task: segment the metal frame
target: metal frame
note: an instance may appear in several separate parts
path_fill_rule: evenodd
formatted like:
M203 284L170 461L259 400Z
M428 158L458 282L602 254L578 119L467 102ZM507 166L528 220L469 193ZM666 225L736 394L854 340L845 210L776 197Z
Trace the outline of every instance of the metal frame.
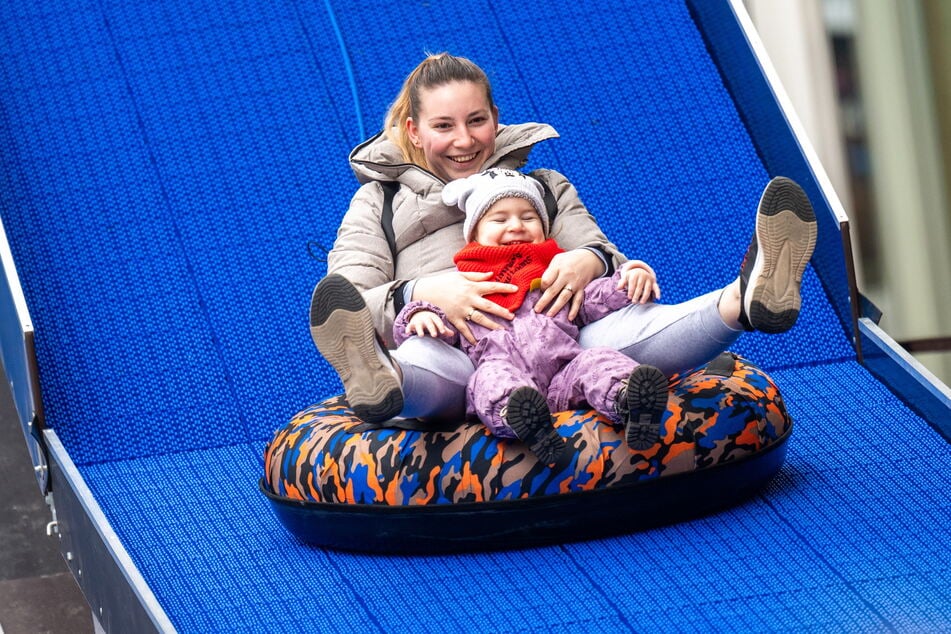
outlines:
M903 349L870 318L862 316L859 320L859 332L865 352L863 364L877 379L887 386L943 436L947 440L951 443L951 388L944 384L932 373L909 353Z
M0 278L0 359L9 382L15 407L31 457L39 488L44 495L49 492L48 461L42 438L43 421L42 402L39 384L39 374L34 342L34 330L4 227L0 219L0 262L3 268L3 274Z
M55 494L54 521L51 525L59 537L61 551L69 568L83 592L97 622L106 632L174 632L175 628L121 542L54 430L46 430L43 435L49 449L51 478Z

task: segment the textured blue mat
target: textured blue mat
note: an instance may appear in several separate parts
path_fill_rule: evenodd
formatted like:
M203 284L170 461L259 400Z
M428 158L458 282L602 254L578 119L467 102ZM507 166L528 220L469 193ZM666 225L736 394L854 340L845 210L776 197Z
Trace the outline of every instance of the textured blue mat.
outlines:
M118 532L181 631L476 631L941 631L951 628L949 495L951 448L852 361L776 372L798 424L785 467L767 490L745 505L707 518L624 537L514 552L432 557L387 557L334 553L298 544L279 524L255 488L260 446L253 444L94 465L83 470L109 517L122 518ZM880 425L851 422L885 420L892 432L884 439ZM854 402L841 398L845 389L860 390Z
M256 488L264 440L294 413L341 388L312 347L305 318L310 291L325 270L319 247L329 247L355 184L345 159L350 148L377 129L406 72L430 49L469 55L489 71L504 122L545 120L563 135L533 152L531 167L552 167L568 174L595 215L623 250L655 265L668 302L721 286L735 276L767 174L686 6L678 2L553 2L527 20L522 2L373 3L182 0L135 2L65 0L38 4L11 0L0 5L0 206L35 324L47 423L55 428L170 618L181 631L636 630L950 630L951 459L948 444L856 364L851 346L815 273L807 271L802 322L786 336L747 335L734 349L772 372L798 421L787 465L768 491L745 506L703 520L616 539L512 553L414 559L345 555L299 546L276 521Z

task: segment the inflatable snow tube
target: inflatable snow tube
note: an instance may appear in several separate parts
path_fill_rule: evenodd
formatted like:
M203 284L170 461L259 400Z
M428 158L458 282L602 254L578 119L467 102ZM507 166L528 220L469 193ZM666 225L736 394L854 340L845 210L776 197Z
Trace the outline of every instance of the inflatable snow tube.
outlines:
M742 358L727 352L703 368L672 379L660 441L646 451L634 451L625 444L622 431L591 410L558 413L555 427L568 445L560 461L552 466L541 464L521 442L493 437L479 422L467 421L441 429L378 428L356 419L340 395L301 411L265 446L265 474L259 484L283 525L304 542L338 549L383 552L437 552L522 547L616 534L695 517L739 502L759 489L781 468L792 423L776 385L764 372Z

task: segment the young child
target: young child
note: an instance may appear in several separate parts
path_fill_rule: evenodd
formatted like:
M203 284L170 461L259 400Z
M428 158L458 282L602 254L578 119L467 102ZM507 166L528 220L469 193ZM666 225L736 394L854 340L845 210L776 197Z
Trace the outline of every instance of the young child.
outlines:
M583 306L576 320L569 322L567 308L550 317L533 309L541 293L536 284L554 256L563 250L548 236L549 226L542 187L536 180L517 171L495 168L446 184L442 202L460 207L466 214L463 230L468 244L453 257L459 271L493 272L492 280L517 285L518 292L485 296L515 314L513 321L498 320L499 329L492 329L471 320L473 311L466 318L477 341L474 346L451 329L443 311L430 303L414 300L405 306L394 323L394 337L398 345L411 336L437 337L462 348L476 366L466 388L468 412L476 414L495 436L522 439L543 463L551 464L560 456L565 444L553 427L551 412L578 408L587 404L616 424L626 426L626 441L632 449L646 450L658 440L660 422L667 403L667 378L657 367L639 364L617 350L608 348L582 348L578 343L579 328L633 302L647 302L661 293L652 270L642 262L627 262L611 277L594 280L585 288L567 292L584 292Z

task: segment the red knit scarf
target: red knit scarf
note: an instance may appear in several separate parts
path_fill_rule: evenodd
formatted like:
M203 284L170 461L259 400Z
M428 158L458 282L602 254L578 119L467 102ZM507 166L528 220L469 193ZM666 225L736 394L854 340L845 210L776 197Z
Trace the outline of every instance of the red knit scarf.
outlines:
M509 310L513 311L520 307L531 286L532 281L541 277L553 257L563 251L552 238L537 244L531 243L496 246L484 246L472 241L454 255L454 261L458 269L463 272L493 272L492 281L514 284L518 287L518 291L511 293L500 293L484 296Z

